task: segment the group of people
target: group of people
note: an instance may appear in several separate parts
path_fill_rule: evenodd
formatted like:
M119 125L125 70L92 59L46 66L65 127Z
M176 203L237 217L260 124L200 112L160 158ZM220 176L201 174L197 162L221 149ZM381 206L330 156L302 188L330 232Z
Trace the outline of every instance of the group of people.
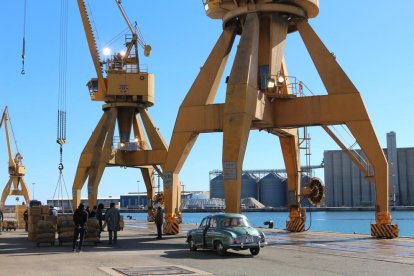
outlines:
M115 207L115 203L110 203L110 208L106 210L105 214L103 213L104 209L104 205L102 203L97 206L94 206L91 211L88 205L85 209L84 203L80 203L73 215L73 221L75 226L74 230L73 251L81 252L84 238L86 231L87 231L86 226L88 219L93 218L97 218L99 225L99 237L104 230L105 222L108 228L109 240L110 245L117 243L117 233L120 229L120 211ZM157 206L154 219L157 229L157 239L162 239L162 228L164 217L161 206ZM49 211L49 216L57 216L58 214L57 210L51 204ZM24 215L24 219L26 223L25 231L28 231L28 212L26 208ZM3 213L0 208L0 231L1 229L1 224L3 220Z
M99 234L104 231L102 222L105 221L108 229L109 237L109 244L117 244L117 233L120 229L120 211L115 207L115 203L110 203L110 208L106 210L105 215L103 215L104 204L99 204L98 206L94 206L93 209L88 212L88 206L86 209L83 203L80 203L78 207L75 211L73 215L73 219L75 226L74 233L73 248L73 252L81 252L84 237L87 230L86 225L89 218L97 218L99 225Z

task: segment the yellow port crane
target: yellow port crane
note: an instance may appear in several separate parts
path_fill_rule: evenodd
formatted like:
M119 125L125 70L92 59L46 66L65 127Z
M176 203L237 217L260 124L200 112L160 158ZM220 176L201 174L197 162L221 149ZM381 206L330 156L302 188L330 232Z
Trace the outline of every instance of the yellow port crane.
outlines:
M306 218L304 210L301 206L303 195L310 196L312 202L319 204L323 198L322 186L317 181L302 191L300 187L301 172L299 148L298 127L321 126L334 141L344 150L362 171L368 180L376 184L376 223L371 225L371 236L393 238L398 236L398 226L391 223L388 201L388 164L375 133L361 96L359 92L340 66L333 55L322 42L308 21L319 14L319 0L203 0L206 15L213 19L221 19L223 28L222 33L183 101L180 107L177 117L164 167L164 190L167 222L177 220L174 202L180 184L178 175L197 138L200 133L223 132L222 158L226 212L240 212L242 173L243 162L250 130L265 130L279 138L287 173L288 185L288 205L290 212L286 225L286 230L294 232L303 231ZM310 56L327 91L327 95L309 96L299 96L294 94L288 82L288 73L284 56L287 34L298 32ZM366 155L367 162L363 163L348 149L330 129L331 125L345 125ZM225 103L214 103L214 99L237 34L241 37L227 83Z
M0 123L0 129L3 124L5 129L9 160L8 161L8 170L10 178L5 187L2 193L0 204L0 208L1 210L4 206L6 198L10 195L23 195L27 204L30 200L30 194L25 181L24 178L26 172L24 167L22 163L23 157L19 151L15 140L16 147L17 153L13 158L13 154L9 130L10 118L8 113L8 109L6 106L2 115Z
M114 0L132 34L126 35L125 42L126 51L116 53L101 62L93 31L86 6L85 1L77 0L78 5L90 52L98 78L92 78L87 84L92 101L105 101L102 108L104 113L81 154L72 189L74 209L80 202L81 189L88 178L88 195L89 205L92 206L96 204L99 183L106 167L113 166L140 168L147 190L148 214L152 214L152 203L155 196L154 169L162 176L162 169L167 153L167 145L151 119L146 109L154 104L154 75L148 72L140 65L138 51L139 46L143 47L145 56L149 56L151 49L139 36L139 32L130 22L119 0ZM116 123L118 125L119 139L117 146L114 142L114 131Z

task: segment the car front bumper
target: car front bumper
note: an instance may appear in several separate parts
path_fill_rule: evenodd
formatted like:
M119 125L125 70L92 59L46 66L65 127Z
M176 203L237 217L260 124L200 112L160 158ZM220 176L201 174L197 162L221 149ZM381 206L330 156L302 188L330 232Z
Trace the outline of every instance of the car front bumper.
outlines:
M259 242L257 243L237 243L229 245L229 249L232 249L239 250L253 248L261 247L262 248L267 245L267 242Z

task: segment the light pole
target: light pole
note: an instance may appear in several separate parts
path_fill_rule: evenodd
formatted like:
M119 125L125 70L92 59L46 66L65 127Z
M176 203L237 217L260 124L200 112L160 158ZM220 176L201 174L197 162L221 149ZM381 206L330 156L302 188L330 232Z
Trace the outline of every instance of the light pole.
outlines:
M137 196L137 209L139 205L139 184L140 180L137 180L137 191L138 189Z
M33 195L32 199L34 200L35 198L35 183L32 183L32 187Z

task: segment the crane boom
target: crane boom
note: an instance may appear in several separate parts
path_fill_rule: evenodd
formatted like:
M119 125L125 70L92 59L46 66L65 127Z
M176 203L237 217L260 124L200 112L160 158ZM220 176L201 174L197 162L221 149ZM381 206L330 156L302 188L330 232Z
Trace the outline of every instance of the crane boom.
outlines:
M122 6L121 1L122 0L115 0L116 3L123 17L126 22L126 23L128 26L128 27L133 35L136 35L136 33L129 20L125 12L125 11Z
M102 65L100 61L99 52L97 48L95 39L91 25L85 2L82 0L77 0L78 5L83 24L88 44L91 55L97 75L98 79L98 84L102 89L102 95L106 90L106 86L103 75ZM100 95L95 94L95 99L99 98ZM105 96L101 95L103 99L103 97Z
M8 126L7 120L8 122L9 118L7 110L7 105L4 110L0 124L0 129L4 121L6 137L8 151L9 161L9 168L14 168L16 165L13 156L11 144Z

